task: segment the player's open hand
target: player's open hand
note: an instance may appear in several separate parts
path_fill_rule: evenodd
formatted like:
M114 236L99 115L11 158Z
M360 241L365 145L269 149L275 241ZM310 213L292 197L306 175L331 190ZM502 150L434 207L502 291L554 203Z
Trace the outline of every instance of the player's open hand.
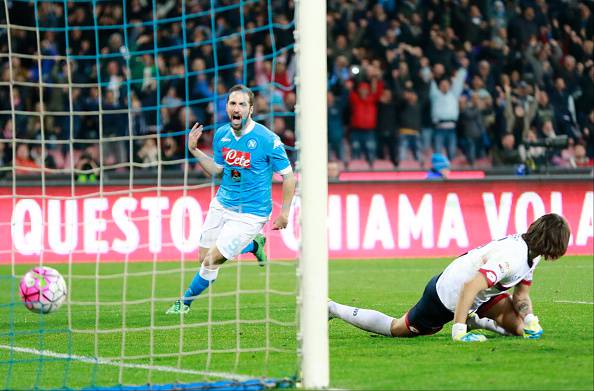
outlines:
M487 339L484 335L466 331L468 326L464 323L455 323L452 327L452 340L459 342L483 342L487 340Z
M487 339L484 335L471 332L468 332L464 334L459 334L452 336L452 340L459 342L483 342L487 340Z
M195 123L191 130L189 134L188 147L191 151L192 150L196 149L197 143L203 131L203 125L197 122L198 123Z
M532 314L528 314L524 319L523 337L529 339L538 339L542 337L543 331L542 327L540 325L538 317Z
M274 220L272 228L274 230L278 230L286 228L288 224L288 215L282 213Z

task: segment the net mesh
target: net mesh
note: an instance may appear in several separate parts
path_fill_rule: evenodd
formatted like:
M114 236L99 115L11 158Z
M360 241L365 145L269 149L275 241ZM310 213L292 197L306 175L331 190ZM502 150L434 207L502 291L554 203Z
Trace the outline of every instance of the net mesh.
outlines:
M293 4L268 0L186 0L76 1L2 1L0 12L0 233L5 238L0 249L0 387L8 389L103 387L160 384L163 390L183 382L198 388L267 387L291 383L270 381L297 373L295 262L273 261L261 269L250 255L225 264L216 283L194 303L189 316L165 316L165 310L189 284L198 266L196 258L200 228L216 183L209 180L185 148L187 130L197 121L206 125L201 147L207 150L211 147L212 130L226 122L226 90L236 83L248 84L256 94L255 119L273 129L285 143L292 160L294 140ZM21 277L31 266L49 264L61 272L67 282L68 300L60 310L47 316L28 312L19 300L18 287ZM268 377L266 381L242 383L253 377Z

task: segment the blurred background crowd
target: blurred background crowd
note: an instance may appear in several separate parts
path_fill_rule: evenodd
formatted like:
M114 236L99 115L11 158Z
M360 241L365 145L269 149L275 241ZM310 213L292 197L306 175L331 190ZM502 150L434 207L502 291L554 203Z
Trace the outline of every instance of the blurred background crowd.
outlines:
M546 166L591 167L594 156L594 5L593 1L559 0L468 1L464 0L328 0L327 26L328 68L328 126L329 160L340 169L429 169L432 154L440 153L456 168L480 168L496 166L520 166L527 171ZM155 11L147 0L134 0L123 2L71 3L31 3L14 1L8 6L11 31L0 29L0 166L12 165L13 154L21 172L38 167L92 169L98 165L122 171L133 161L140 168L154 169L161 161L164 169L179 170L185 165L185 128L198 121L215 128L226 122L225 91L238 82L255 88L255 116L280 136L294 159L294 110L293 1L274 1L269 13L266 1L245 1L242 10L236 0L215 0L219 10L212 19L211 1L188 1L183 11L181 1L160 1ZM548 149L547 145L558 136L567 136L567 145ZM210 148L209 136L202 139L203 147ZM0 9L1 24L8 20ZM41 62L34 57L39 52L44 56ZM13 136L20 140L12 147Z
M528 170L546 164L568 166L590 166L594 156L593 108L594 76L593 57L594 18L592 2L566 1L408 1L382 0L374 2L329 1L328 42L330 125L329 138L334 157L351 168L356 159L363 159L372 167L388 159L390 166L409 167L428 166L432 151L442 153L457 167L524 164ZM568 146L564 148L547 148L539 145L558 135L568 135Z

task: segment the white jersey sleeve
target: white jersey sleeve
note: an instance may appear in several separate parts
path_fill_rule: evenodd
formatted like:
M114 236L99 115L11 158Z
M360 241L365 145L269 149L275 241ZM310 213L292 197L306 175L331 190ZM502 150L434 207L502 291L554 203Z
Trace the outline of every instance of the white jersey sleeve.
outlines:
M510 272L512 268L512 263L519 257L514 253L518 250L513 246L494 246L491 250L484 254L482 258L484 262L478 270L482 274L485 276L489 287L491 287L504 279Z
M454 311L458 300L461 288L466 282L475 277L477 272L484 275L489 287L478 294L470 310L475 310L483 303L495 296L520 283L531 284L532 274L540 258L529 261L528 256L528 247L520 235L512 235L500 240L491 242L486 245L472 250L452 262L444 271L437 282L436 287L439 298L446 307Z

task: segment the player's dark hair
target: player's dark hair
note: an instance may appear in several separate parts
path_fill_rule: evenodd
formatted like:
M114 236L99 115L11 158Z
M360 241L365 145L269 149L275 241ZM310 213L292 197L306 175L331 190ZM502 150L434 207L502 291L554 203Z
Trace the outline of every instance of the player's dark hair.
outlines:
M561 216L555 213L551 213L542 216L533 222L526 233L522 234L522 237L527 244L530 252L532 256L536 256L540 255L547 260L554 260L559 258L564 255L567 249L570 236L570 229L565 219Z
M253 107L255 99L253 92L249 88L244 85L240 84L236 84L229 89L227 98L227 102L228 102L230 95L234 92L242 92L248 95L249 104L252 108Z

